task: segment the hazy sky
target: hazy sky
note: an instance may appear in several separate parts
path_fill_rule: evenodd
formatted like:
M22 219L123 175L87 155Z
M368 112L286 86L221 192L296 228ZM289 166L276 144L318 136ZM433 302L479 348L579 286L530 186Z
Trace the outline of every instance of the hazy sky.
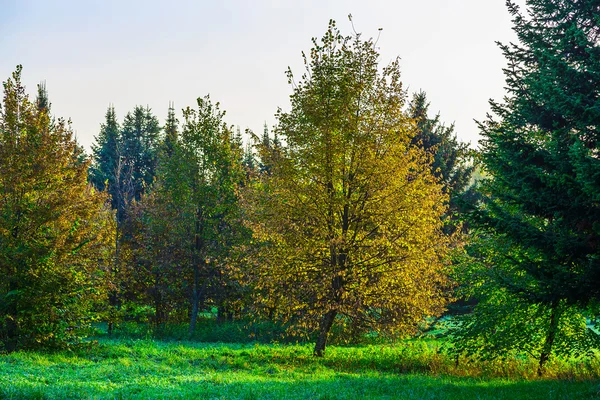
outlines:
M290 89L284 72L289 65L298 77L303 73L301 51L310 50L312 37L322 37L330 18L336 19L343 34L353 32L346 15L352 14L356 29L366 37L376 36L378 27L383 29L379 43L382 65L400 55L404 85L411 93L423 89L428 93L432 111L441 113L442 121L455 124L459 139L475 144L479 135L473 118L482 119L488 110L488 98L502 98L504 59L494 42L514 40L509 15L502 0L301 0L142 1L132 0L0 0L0 80L5 81L18 63L24 65L23 78L30 94L34 95L38 81L46 80L54 115L71 118L80 142L88 148L97 134L108 104L114 103L119 120L137 104L150 106L163 122L170 101L174 101L176 109L195 105L195 99L208 93L227 111L226 122L260 132L264 121L273 126L277 107L288 108Z

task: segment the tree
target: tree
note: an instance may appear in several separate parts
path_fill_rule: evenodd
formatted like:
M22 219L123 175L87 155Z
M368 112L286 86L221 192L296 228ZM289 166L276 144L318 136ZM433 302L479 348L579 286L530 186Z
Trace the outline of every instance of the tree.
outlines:
M491 108L496 117L490 115L480 126L482 134L482 161L490 178L483 187L484 201L473 212L469 221L479 229L485 247L480 245L482 258L494 261L484 263L489 284L528 310L539 309L545 317L536 319L543 334L538 344L539 374L543 373L545 364L556 351L557 342L574 311L585 309L591 301L600 297L600 208L598 204L600 189L600 160L598 156L600 104L600 3L596 0L527 0L527 15L522 14L518 6L511 1L507 2L519 41L515 44L499 44L509 65L504 69L508 94L502 103L491 101ZM472 317L481 319L484 306L489 309L494 303L485 301ZM492 344L480 330L483 345L493 348ZM503 328L503 319L494 319L497 331ZM521 348L531 345L520 340ZM516 326L502 330L514 332ZM500 346L496 353L504 351ZM595 335L589 330L586 335Z
M439 112L432 119L429 115L429 103L425 92L421 91L414 94L409 106L409 115L417 124L416 133L412 140L413 144L419 146L432 155L432 169L435 176L442 182L444 189L450 196L450 212L455 212L459 209L457 202L468 188L475 168L471 155L471 151L468 144L458 141L454 129L454 125L446 126L441 122Z
M101 125L101 131L96 139L97 143L92 146L93 160L90 170L90 181L99 190L105 190L111 195L112 207L116 210L117 220L117 227L114 238L116 253L111 271L112 279L112 287L109 297L110 308L108 326L109 334L112 333L117 317L121 293L127 290L127 269L137 267L132 265L122 268L124 256L123 250L128 247L125 243L135 232L130 231L133 226L128 220L132 201L139 201L146 189L154 182L158 160L160 127L157 119L149 107L136 106L132 112L127 113L120 128L114 108L110 106L106 112L105 123ZM171 125L177 121L168 120ZM169 130L175 129L170 125Z
M154 182L142 196L140 201L133 203L129 210L128 220L129 239L126 244L129 250L131 265L128 272L128 284L129 300L142 306L151 306L154 310L153 324L158 330L168 321L181 323L180 317L188 314L183 312L189 303L185 282L191 279L187 266L191 257L186 226L187 219L192 217L186 210L185 203L188 199L184 184L186 168L181 168L181 150L178 123L173 105L169 104L168 114L164 130L164 138L160 146L157 163L157 175Z
M114 106L109 106L105 115L105 121L101 126L99 135L95 139L97 143L92 145L92 163L90 167L89 176L90 181L98 190L102 191L107 190L111 196L113 209L119 209L119 189L121 185L118 178L118 172L121 153L121 149L120 128L116 116Z
M226 313L233 286L228 277L228 254L244 231L239 220L239 208L236 189L243 181L241 137L223 122L224 112L219 109L219 104L213 104L209 97L198 98L198 109L185 108L181 134L167 134L165 141L169 141L168 151L161 153L156 181L138 203L139 237L136 244L138 250L138 261L151 284L158 320L159 308L165 311L163 299L171 298L170 304L178 303L173 290L189 297L190 335L194 332L199 311L208 306L216 306L221 314Z
M0 282L0 345L7 351L36 346L63 346L75 341L93 319L89 308L106 294L102 284L104 277L106 260L113 256L109 241L112 234L112 215L106 206L107 197L87 184L88 162L81 163L76 152L77 146L69 125L62 119L52 120L42 97L38 97L37 104L30 101L21 82L22 66L18 66L11 78L4 82L3 110L0 114L0 273L3 278Z
M168 114L166 122L164 129L164 138L162 146L164 155L165 158L169 158L173 153L175 147L178 141L178 126L179 122L176 117L173 103L169 104Z
M159 137L160 129L159 123L157 117L153 115L149 107L144 108L140 106L136 106L132 112L127 113L124 119L121 132L122 155L125 171L125 176L131 176L133 187L132 197L128 201L133 199L139 200L147 187L151 185L155 177L158 158Z
M242 230L237 217L239 211L237 195L237 186L243 179L243 172L241 168L241 148L232 146L232 130L223 122L224 112L219 109L219 104L213 104L208 96L204 98L198 98L198 109L194 110L188 107L184 112L184 122L181 135L181 163L186 170L182 183L190 196L184 204L190 218L186 222L186 230L189 234L191 249L191 257L189 265L193 271L190 334L194 331L200 307L209 299L215 300L219 295L227 252L232 247Z
M445 212L447 197L431 171L429 156L412 144L413 126L402 110L406 97L401 85L398 59L379 72L377 51L372 40L341 36L333 21L320 43L314 38L309 60L305 57L306 73L293 90L290 113L279 111L276 131L284 144L269 161L271 168L247 196L255 241L261 244L248 275L256 291L257 312L269 313L303 332L316 334L315 356L323 356L330 330L335 321L351 323L358 329L372 329L402 334L413 333L427 316L441 314L447 300L447 280L443 272L443 260L449 240L441 231L441 215ZM295 82L292 73L288 70L289 83Z

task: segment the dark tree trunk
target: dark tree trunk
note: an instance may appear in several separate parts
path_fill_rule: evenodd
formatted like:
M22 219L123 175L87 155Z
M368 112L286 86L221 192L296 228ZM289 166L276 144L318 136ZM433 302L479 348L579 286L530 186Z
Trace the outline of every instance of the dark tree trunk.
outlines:
M18 338L19 334L18 330L17 317L18 312L17 303L17 296L18 286L15 280L11 279L9 283L9 292L15 293L15 295L12 295L9 304L7 308L7 318L5 323L6 331L5 350L9 353L16 351L18 347Z
M204 247L202 236L202 210L200 209L196 211L195 231L194 238L194 250L192 258L193 268L193 278L192 301L192 306L189 331L189 336L191 337L196 327L200 301L201 297L200 282L200 267L201 253Z
M118 304L118 296L116 291L112 290L109 294L108 299L109 297L109 301L110 311L108 325L107 329L109 337L110 335L111 337L114 331L114 328L116 316L116 311Z
M538 370L538 376L541 377L544 372L546 362L548 361L550 357L557 332L560 318L560 313L559 306L560 302L557 300L553 300L551 307L550 322L545 341L542 351L540 355Z
M199 280L199 268L196 262L194 268L194 277L192 299L192 307L190 323L189 332L189 336L191 337L196 328L198 312L199 312L200 295Z
M233 317L234 313L233 311L224 306L219 306L217 312L217 321L218 323L227 322L233 321Z
M165 314L163 305L162 296L160 292L160 290L156 285L155 288L154 296L155 310L155 326L158 330L164 323L164 319L165 320L164 316Z
M333 324L335 318L337 314L337 311L331 310L324 315L321 321L319 329L319 334L315 345L314 352L314 356L319 357L323 357L325 350L326 345L329 332Z

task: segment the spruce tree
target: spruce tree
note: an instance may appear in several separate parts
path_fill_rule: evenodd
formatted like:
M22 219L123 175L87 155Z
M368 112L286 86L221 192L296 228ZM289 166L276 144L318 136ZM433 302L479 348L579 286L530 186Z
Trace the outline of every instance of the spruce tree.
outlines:
M175 115L175 111L173 103L170 103L169 106L167 118L164 128L163 151L164 154L163 157L169 157L173 154L176 144L178 140L178 126L179 122Z
M412 139L412 143L422 148L432 156L432 170L435 176L439 178L445 190L450 196L450 204L452 211L456 211L457 202L467 189L474 170L474 165L471 159L471 152L467 143L461 142L457 139L453 124L448 126L443 124L439 113L430 118L429 112L430 104L424 91L415 93L409 106L409 115L417 124L415 135Z
M146 188L150 186L154 179L158 160L158 154L160 126L157 117L153 115L149 107L136 106L133 111L126 114L122 126L121 134L122 152L122 156L124 160L124 168L125 176L131 179L132 190L127 201L140 199Z
M480 124L482 135L482 161L490 178L483 187L485 200L472 214L471 222L480 229L481 235L477 245L480 263L466 283L484 289L483 301L457 342L478 335L483 342L473 341L475 347L486 347L497 354L513 348L530 349L538 357L540 375L551 355L562 349L577 352L582 344L598 343L597 336L585 327L585 319L581 316L573 323L573 316L600 296L600 162L598 157L600 129L600 0L527 0L527 16L511 0L507 3L519 41L515 44L499 44L508 64L504 70L508 94L502 102L490 101L493 114ZM517 315L532 326L536 320L536 334L527 339L519 335L519 324L502 325ZM572 332L579 332L577 338L566 344Z
M117 181L117 172L120 155L120 127L117 120L114 106L110 105L107 110L105 116L105 121L101 126L100 132L96 138L96 143L92 145L92 164L90 168L89 175L90 182L99 190L103 191L107 189L111 196L113 209L118 209L118 197L117 193L119 185Z

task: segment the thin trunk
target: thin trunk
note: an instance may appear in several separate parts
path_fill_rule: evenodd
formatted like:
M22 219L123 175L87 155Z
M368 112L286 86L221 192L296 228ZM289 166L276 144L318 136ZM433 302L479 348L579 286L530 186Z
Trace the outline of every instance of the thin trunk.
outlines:
M164 322L164 316L162 296L158 287L158 285L156 285L154 289L155 289L154 293L155 315L155 325L156 329L159 329Z
M229 309L224 306L219 306L217 312L217 322L220 323L233 321L233 315L234 315L233 311Z
M107 330L108 335L111 336L113 335L116 316L116 309L118 305L118 294L116 278L116 273L117 273L120 261L120 236L119 238L120 226L119 217L117 214L117 223L115 231L115 260L114 265L111 272L111 279L113 280L114 288L110 290L108 295L109 305L109 318Z
M553 300L551 307L550 322L547 334L543 348L540 356L538 370L538 376L541 377L544 372L546 362L549 360L558 329L559 321L560 319L559 300Z
M337 314L337 310L331 310L324 315L321 321L319 329L319 335L315 344L314 352L314 356L319 357L323 357L325 350L326 345L329 332L333 324L335 318Z
M7 338L4 345L6 351L9 353L16 351L18 347L18 336L19 336L17 320L17 298L18 294L13 295L7 308L7 318L5 323L6 329L6 334ZM14 278L9 281L9 292L17 292L18 288L17 283Z
M202 211L197 209L196 216L194 242L194 252L192 257L193 261L193 279L192 308L189 331L190 338L195 330L196 326L199 309L199 305L201 296L200 283L200 255L203 248L203 242L201 237L202 223Z
M193 286L192 303L191 320L190 318L189 336L191 337L196 328L198 312L199 312L200 293L199 284L199 268L196 262L194 265L194 279Z

